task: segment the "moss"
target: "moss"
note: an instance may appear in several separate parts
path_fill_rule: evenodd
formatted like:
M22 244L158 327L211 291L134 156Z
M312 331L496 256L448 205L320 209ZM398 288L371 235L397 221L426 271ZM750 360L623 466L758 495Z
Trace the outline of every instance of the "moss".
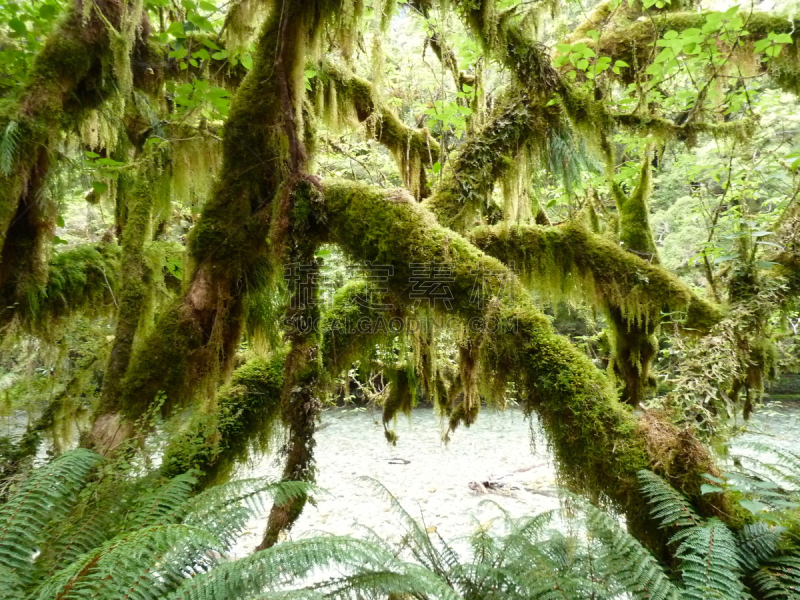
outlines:
M348 283L336 292L331 305L323 314L320 327L322 334L321 353L325 368L333 377L349 367L353 362L360 361L369 365L375 357L380 346L386 343L389 319L402 316L399 308L389 311L380 308L391 305L391 298L367 281L357 280ZM375 326L382 321L388 324L386 328ZM360 328L360 324L369 325Z
M427 129L414 129L408 126L388 107L376 100L377 96L374 85L370 82L354 75L343 68L326 62L312 81L310 97L316 99L317 112L323 115L328 125L334 129L354 121L364 123L369 135L384 145L392 152L404 183L417 199L427 197L430 192L423 167L430 166L439 159L440 151L439 144Z
M274 440L280 413L280 397L283 381L284 354L271 359L253 358L235 370L229 383L221 388L212 411L196 414L184 431L172 437L169 445L165 451L161 471L165 477L171 477L196 468L204 473L200 481L201 488L223 482L229 478L235 466L245 461L255 453L267 453Z
M674 275L664 269L626 251L607 238L590 232L578 222L563 226L547 227L534 225L511 227L500 225L479 227L470 232L469 239L479 248L507 264L512 263L525 282L545 301L553 303L559 301L587 301L598 309L605 303L618 307L627 322L647 323L658 319L664 310L674 313L685 313L684 328L706 329L723 318L720 308L698 296Z
M140 324L146 318L153 293L153 281L152 272L147 260L145 244L152 237L153 225L153 216L164 168L164 157L159 150L153 150L140 159L140 164L132 182L125 182L122 189L126 214L121 239L122 254L121 258L120 291L118 300L114 340L105 375L102 398L103 407L117 407L118 399Z
M480 132L470 137L445 167L445 173L433 196L427 200L427 207L435 214L442 224L460 231L474 223L480 214L486 212L496 181L510 173L521 155L534 164L546 163L551 137L563 127L563 122L558 114L558 110L545 108L546 101L541 102L523 92L515 92L507 96Z
M89 244L56 254L50 262L46 285L31 285L26 290L23 301L17 305L6 309L33 331L48 336L58 326L59 320L77 313L100 314L113 309L119 289L119 247L115 245L99 245Z
M606 499L631 517L642 518L643 502L639 494L635 471L652 466L693 497L698 497L699 473L716 471L707 453L688 456L677 449L672 457L667 454L651 455L642 425L628 408L619 402L608 378L594 367L587 357L562 337L554 333L547 319L533 307L523 286L498 259L491 258L456 233L437 224L434 215L415 203L388 201L382 190L350 184L332 183L325 188L331 237L355 258L394 266L394 273L388 281L395 298L407 305L413 304L408 283L411 263L452 263L453 282L449 285L453 293L452 314L465 322L490 316L508 327L486 328L481 353L483 376L515 381L521 403L529 411L539 414L555 453L561 479L572 487ZM473 297L475 273L486 273L486 286Z
M622 80L626 83L633 82L636 69L644 71L653 57L652 46L656 39L668 31L683 31L704 26L710 12L668 12L647 18L636 18L642 13L622 11L613 18L613 25L604 28L598 44L592 39L585 36L586 28L578 28L571 38L572 43L582 42L596 51L599 55L626 62L634 68L622 70ZM757 71L766 72L786 91L797 93L800 89L797 85L799 71L796 45L800 37L800 21L776 14L756 11L742 13L749 36L742 40L743 52L734 55L732 60L752 63L753 47L755 41L766 38L770 32L792 34L795 45L785 47L777 59L766 63L759 63Z

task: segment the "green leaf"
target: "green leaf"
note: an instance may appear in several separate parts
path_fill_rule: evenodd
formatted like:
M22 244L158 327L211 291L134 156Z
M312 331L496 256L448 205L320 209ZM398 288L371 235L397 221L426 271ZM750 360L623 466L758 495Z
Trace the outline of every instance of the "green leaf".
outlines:
M435 174L438 174L441 170L441 164L437 161L432 165L432 169Z
M66 227L65 226L65 223L62 215L58 215L56 223L57 227L62 228Z
M185 35L184 30L184 26L182 22L174 22L169 25L166 31L166 33L173 35L177 37L182 37Z
M240 57L241 63L247 70L253 69L252 68L253 63L251 54L248 52L249 53L245 53Z
M15 33L19 34L23 34L27 32L27 28L24 22L18 18L14 17L7 22L9 26Z
M761 512L767 508L767 505L757 501L747 499L743 499L738 502L741 506L753 514L757 514Z
M701 494L704 495L712 493L724 492L725 490L722 488L708 484L701 484Z
M108 184L104 182L98 181L92 181L91 185L93 189L98 195L105 193L108 189Z

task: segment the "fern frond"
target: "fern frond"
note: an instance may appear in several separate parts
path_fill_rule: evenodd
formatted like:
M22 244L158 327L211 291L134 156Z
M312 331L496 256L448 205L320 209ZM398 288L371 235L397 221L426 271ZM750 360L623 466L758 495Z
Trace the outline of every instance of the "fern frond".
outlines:
M0 140L0 174L6 176L10 176L13 171L16 151L21 135L17 121L11 120L7 125Z
M758 522L747 524L739 531L739 547L740 563L745 571L756 569L759 565L764 563L774 555L778 548L778 544L786 528L779 526L769 526L766 522Z
M282 543L239 560L219 565L211 572L199 575L185 582L165 600L238 600L263 593L267 587L283 582L294 581L333 566L353 572L372 569L377 571L396 560L393 555L381 546L352 538L330 536Z
M675 556L681 561L681 575L685 586L683 597L692 600L708 600L712 598L731 600L745 597L745 590L741 580L741 573L735 537L728 527L716 518L711 518L704 524L684 530L675 535L671 541L680 543Z
M410 515L402 506L394 495L384 486L380 482L368 477L360 478L367 483L381 495L389 501L393 511L399 516L406 533L405 542L413 557L425 567L441 575L446 573L459 563L458 556L448 548L443 551L434 545L424 526Z
M681 494L657 475L647 470L639 470L638 477L641 491L646 497L651 507L651 516L660 523L660 527L664 528L670 526L691 527L700 525L701 521L688 500Z
M219 545L219 541L205 531L183 525L158 525L119 535L101 547L85 555L81 559L59 572L42 584L33 598L37 600L93 598L113 599L134 598L142 600L159 600L184 582L189 572L205 572L215 564L214 551Z
M741 461L751 464L755 474L776 476L784 481L800 488L800 454L775 443L763 442L751 440L737 440L735 451L750 450L755 452L758 456L736 455Z
M21 600L24 595L24 588L23 583L15 572L10 568L0 565L0 596L4 600Z
M418 598L438 598L446 600L460 600L460 596L442 579L430 571L416 565L398 563L396 571L387 569L364 571L339 579L326 582L317 588L324 593L324 597L332 600L356 597L361 598L403 598L407 597Z
M174 523L178 521L177 516L181 509L187 504L193 489L197 482L197 471L190 471L172 478L165 484L144 495L138 502L128 519L127 529L132 530L151 526Z
M290 500L306 497L313 487L306 482L285 481L276 483L263 477L232 482L212 487L193 497L182 505L177 515L184 524L204 529L219 537L227 549L231 548L241 532L252 517L265 512L269 507L270 500L277 504L283 504Z
M78 490L83 486L91 470L103 459L99 455L83 448L64 453L46 466L33 470L30 476L4 505L0 506L0 565L15 572L18 578L24 583L29 579L33 568L33 557L46 537L49 526L62 518L76 502Z
M619 581L625 592L632 597L653 600L678 600L679 596L678 590L668 577L661 566L648 550L641 545L634 537L620 527L619 522L607 513L591 505L585 505L587 529L589 533L598 539L607 551L603 558L610 576Z
M773 560L767 565L760 568L752 577L753 587L758 593L758 597L768 600L795 600L800 597L800 557L792 555Z

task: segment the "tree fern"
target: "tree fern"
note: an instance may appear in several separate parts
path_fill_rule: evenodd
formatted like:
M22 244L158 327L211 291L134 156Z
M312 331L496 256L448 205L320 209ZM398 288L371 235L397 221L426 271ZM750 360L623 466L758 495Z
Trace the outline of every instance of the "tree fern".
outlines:
M651 506L651 516L660 523L661 528L673 526L686 527L700 526L701 520L687 499L658 476L648 470L640 470L638 476L641 490Z

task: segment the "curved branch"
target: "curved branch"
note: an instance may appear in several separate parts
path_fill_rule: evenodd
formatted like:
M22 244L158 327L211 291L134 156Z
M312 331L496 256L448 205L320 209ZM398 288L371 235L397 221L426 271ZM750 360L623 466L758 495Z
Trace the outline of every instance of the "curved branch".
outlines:
M549 436L564 481L588 493L610 499L634 523L648 520L636 478L637 469L650 468L665 475L673 484L701 504L707 513L720 514L731 521L734 510L724 496L718 505L699 493L702 473L717 472L712 459L696 439L651 415L641 420L619 402L607 377L593 366L587 357L562 337L554 333L548 320L534 308L524 287L502 263L486 255L455 232L438 225L434 215L418 204L393 199L378 189L349 184L333 183L325 187L331 240L339 244L355 258L395 267L388 284L400 302L412 306L412 264L451 264L453 301L451 315L471 325L485 323L482 359L488 372L501 381L512 379L518 386L520 402L528 411L538 413ZM485 273L485 283L473 296L476 273ZM497 325L491 331L488 322Z
M587 299L593 306L600 307L606 302L619 309L628 321L641 323L660 320L662 312L683 313L684 319L675 321L684 329L706 331L724 317L720 307L701 298L669 271L634 255L606 238L592 233L578 223L555 227L545 227L534 225L509 227L502 225L480 227L470 231L468 236L474 245L507 265L512 264L523 280L538 293L551 300Z

